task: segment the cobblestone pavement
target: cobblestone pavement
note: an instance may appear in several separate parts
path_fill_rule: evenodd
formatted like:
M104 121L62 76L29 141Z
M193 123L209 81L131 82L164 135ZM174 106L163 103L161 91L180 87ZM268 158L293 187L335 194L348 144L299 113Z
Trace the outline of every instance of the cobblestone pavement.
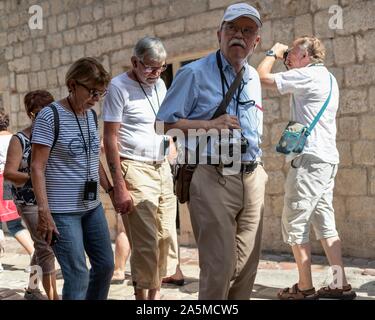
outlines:
M291 285L297 281L298 273L291 254L275 254L263 253L259 266L252 299L276 299L276 294L280 289ZM27 285L29 274L24 271L29 262L29 257L13 238L7 237L5 245L5 255L0 258L4 271L0 273L0 300L23 299L24 289ZM185 276L185 286L178 287L171 285L163 285L161 293L164 300L196 300L198 296L198 283L199 271L197 250L193 248L181 247L181 268ZM375 300L375 261L371 260L351 258L345 258L346 271L349 281L357 293L359 300ZM317 288L328 283L329 279L327 262L324 256L313 256L313 278L315 287ZM111 285L109 299L120 300L134 300L132 283L130 273L126 271L126 281L120 285ZM63 281L60 275L58 281L58 291L61 295ZM131 269L127 264L127 270Z

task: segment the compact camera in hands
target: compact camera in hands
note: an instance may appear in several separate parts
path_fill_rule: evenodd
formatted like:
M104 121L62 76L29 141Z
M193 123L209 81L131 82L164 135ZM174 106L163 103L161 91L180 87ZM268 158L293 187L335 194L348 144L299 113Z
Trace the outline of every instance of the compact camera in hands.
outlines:
M236 150L240 150L241 155L242 154L246 153L249 144L248 140L244 137L242 133L240 137L234 137L232 133L227 137L223 138L224 137L220 136L219 139L216 144L216 147L219 152L221 157L227 152L226 156L233 157L234 146L235 147L236 145Z

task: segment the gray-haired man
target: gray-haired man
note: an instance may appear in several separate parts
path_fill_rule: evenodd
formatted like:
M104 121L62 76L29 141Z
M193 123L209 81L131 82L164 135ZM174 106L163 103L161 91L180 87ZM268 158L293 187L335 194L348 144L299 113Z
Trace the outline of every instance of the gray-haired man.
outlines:
M113 196L117 212L122 214L132 248L131 263L132 278L136 283L136 299L158 299L162 279L166 274L166 262L170 240L170 231L176 219L176 199L173 193L173 183L170 167L165 154L165 145L169 143L169 138L155 133L154 124L156 115L166 93L166 87L160 76L165 69L166 51L160 40L156 38L146 37L136 43L133 56L131 57L132 69L112 79L104 105L103 115L104 125L104 143L108 165L113 178L114 192Z

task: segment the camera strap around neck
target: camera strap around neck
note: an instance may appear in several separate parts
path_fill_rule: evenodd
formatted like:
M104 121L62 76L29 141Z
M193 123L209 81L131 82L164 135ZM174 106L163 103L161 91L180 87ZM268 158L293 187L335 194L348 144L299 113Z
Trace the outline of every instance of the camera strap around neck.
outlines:
M245 69L245 67L242 67L240 71L238 73L235 79L230 86L228 90L220 104L211 119L212 120L216 118L217 118L226 113L227 108L234 95L234 94L239 87L241 83ZM220 73L220 76L223 72L222 67L222 63L220 55L220 51L219 49L216 53L216 57L217 63ZM201 138L197 137L197 145L195 153L196 157L196 165L197 163L198 165L200 152L199 147L200 143L200 139ZM207 144L208 146L209 141L208 139Z

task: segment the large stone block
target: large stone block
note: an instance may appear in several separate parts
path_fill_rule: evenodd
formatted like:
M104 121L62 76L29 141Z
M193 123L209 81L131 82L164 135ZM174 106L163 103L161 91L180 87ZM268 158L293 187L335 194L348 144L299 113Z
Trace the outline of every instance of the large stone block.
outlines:
M135 0L128 0L123 2L122 11L124 14L128 14L128 13L136 11L135 10L137 1ZM168 0L168 4L169 2L169 0Z
M343 169L338 170L337 176L335 182L336 185L335 190L338 195L347 196L367 195L367 173L366 169L356 168L351 169L347 169L341 168Z
M47 75L45 71L41 71L37 73L38 79L38 84L40 88L47 88L48 83L47 79Z
M280 107L279 100L280 99L277 98L273 99L265 99L263 100L264 120L265 123L272 123L275 121L280 120L281 116L280 111Z
M96 27L91 24L85 24L87 25L80 26L77 30L77 38L78 42L82 43L83 42L87 42L91 41L96 40L97 36L97 32Z
M77 11L72 11L67 14L68 28L73 28L77 26L79 22L79 12Z
M329 10L318 11L314 16L314 26L315 36L321 39L328 38L333 38L334 36L334 32L329 26L329 21L331 17L331 16L328 11Z
M93 15L93 7L91 6L87 6L80 9L80 22L81 24L88 23L92 23Z
M359 221L369 221L373 220L374 216L373 217L375 205L375 198L373 197L364 197L360 196L362 197L347 197L346 200L346 205L349 219L351 219Z
M110 19L106 19L106 20L98 22L97 27L98 32L98 36L101 37L103 36L112 34L112 20Z
M374 113L375 111L375 86L371 86L369 89L369 108L372 113Z
M45 49L45 39L43 38L38 38L33 40L34 50L38 53L40 53L44 51Z
M193 0L189 1L181 0L177 0L170 3L169 9L169 13L168 17L171 18L178 18L188 16L190 16L194 14L205 12L208 8L208 4L207 0Z
M53 68L56 68L61 64L60 59L60 50L58 49L54 50L53 49L51 56L51 64Z
M354 37L352 36L348 36L350 37L340 37L333 39L333 45L334 51L335 61L337 65L350 64L354 63L356 58L356 54Z
M121 63L120 64L123 66L129 65L131 64L130 59L132 55L132 48L127 49L119 50L110 55L111 66L113 67L113 65Z
M209 0L209 9L224 8L224 9L230 5L234 3L233 2L232 0Z
M14 60L9 62L8 65L9 71L22 72L30 70L30 58L31 57L25 56L19 59L14 59Z
M144 10L137 14L136 14L135 18L135 22L137 26L141 26L152 23L157 22L162 22L168 17L169 19L168 11L168 7L166 6L162 6L164 7L152 7Z
M339 153L340 159L340 167L351 167L353 163L351 152L351 147L350 142L342 141L338 141L337 144L337 148Z
M289 46L293 41L294 39L294 19L292 18L286 18L279 20L275 20L272 22L273 30L273 42L280 42L285 44Z
M337 5L339 1L337 0L311 0L311 3L310 7L311 11L315 12L316 11L324 9L328 9L329 7L333 5Z
M374 168L370 168L372 169L369 169L369 172L370 192L371 195L375 195L375 170Z
M199 47L201 51L210 50L215 50L217 47L217 39L215 35L216 30L214 29L212 30L204 31L197 33L187 35L183 35L178 37L169 38L164 41L164 44L170 57L172 57L184 54L190 54Z
M375 11L375 1L363 1L350 5L343 10L343 29L336 29L337 34L341 34L348 35L353 34L359 32L363 32L375 28L375 20L373 14Z
M284 200L284 196L271 196L271 205L273 216L280 217L281 217L283 210Z
M50 16L47 21L48 21L48 34L52 34L57 32L57 17L55 16Z
M16 77L16 81L17 89L18 93L23 93L28 91L29 89L28 80L28 76L25 74L17 74Z
M64 87L65 85L65 76L70 66L68 65L64 66L62 66L57 69L56 74L57 72L58 84L59 86ZM65 95L61 95L59 96L63 96Z
M224 10L213 10L215 11L211 11L191 16L191 17L186 18L186 32L190 33L192 32L196 32L201 30L213 28L217 28L218 30L223 14L224 14Z
M155 35L162 38L174 35L181 33L183 33L185 29L185 20L183 19L179 19L155 25Z
M295 18L294 25L294 31L296 39L298 36L311 35L313 34L313 27L312 23L313 19L311 14L306 14L304 15L298 16Z
M285 177L282 171L267 171L268 177L268 182L266 186L266 194L271 195L281 195L284 193L284 189Z
M266 171L278 171L283 169L285 157L279 153L276 152L274 146L268 146L270 147L265 148L267 147L262 148L263 155L262 156L262 161L264 162Z
M58 85L57 73L55 69L49 69L51 70L47 70L47 76L48 84L48 88L55 87Z
M57 15L63 12L64 10L64 1L50 1L50 11L52 15Z
M342 88L344 81L344 69L342 68L330 67L329 70L334 76L335 77L338 84L339 88Z
M9 89L9 77L7 76L1 76L0 79L0 92L5 91L9 91L10 87Z
M337 120L338 125L337 126L338 131L337 134L337 139L340 140L357 140L359 137L359 122L357 117L342 117Z
M76 42L76 33L75 29L69 29L71 30L64 31L63 34L64 43L66 46L70 46L75 44Z
M86 47L85 54L91 56L98 57L102 55L104 53L108 53L112 51L121 49L122 47L122 38L120 34L117 35L112 37L107 37L96 40L96 46L91 46L93 45L87 44Z
M122 1L120 0L114 0L116 1L107 2L109 3L106 2L104 7L105 17L108 18L114 17L122 14Z
M134 16L130 15L128 16L123 16L117 17L113 19L113 27L114 33L122 32L125 31L130 30L134 28L135 24Z
M13 51L13 47L11 46L7 47L6 46L4 53L4 57L6 61L9 61L14 59Z
M36 72L32 72L28 74L30 89L31 90L35 90L39 89L38 80L38 76Z
M46 44L47 48L52 49L61 48L63 45L63 41L62 34L58 33L57 34L47 35Z
M104 16L104 3L97 3L93 8L93 17L95 21L101 20Z
M61 62L61 64L68 64L72 62L71 55L71 48L69 47L63 47L61 50L60 58Z
M13 53L15 58L19 58L22 57L23 53L22 47L22 43L18 43L14 45L14 49Z
M33 53L33 43L31 39L29 39L24 42L23 41L22 47L23 55L29 55Z
M357 114L365 112L368 110L367 90L363 88L359 88L357 89L347 89L341 90L341 96L339 112L341 114Z
M86 48L82 45L76 45L71 48L72 62L73 60L73 62L85 56L84 52L84 48Z
M62 14L57 17L57 30L60 32L66 30L68 26L68 19L66 14Z
M353 143L353 155L354 163L360 165L374 166L375 164L375 145L374 141L358 141Z
M260 43L262 51L269 50L273 45L274 44L273 39L273 33L272 22L270 21L265 21L262 26L261 31L260 29L261 41Z
M123 46L125 47L129 47L133 48L136 42L145 36L152 36L154 35L154 31L153 26L149 26L142 29L137 30L133 30L125 32L122 35Z
M360 119L360 130L361 138L364 139L375 140L375 115L362 115Z
M38 54L32 54L31 57L31 71L37 71L41 70L41 62L40 55Z

